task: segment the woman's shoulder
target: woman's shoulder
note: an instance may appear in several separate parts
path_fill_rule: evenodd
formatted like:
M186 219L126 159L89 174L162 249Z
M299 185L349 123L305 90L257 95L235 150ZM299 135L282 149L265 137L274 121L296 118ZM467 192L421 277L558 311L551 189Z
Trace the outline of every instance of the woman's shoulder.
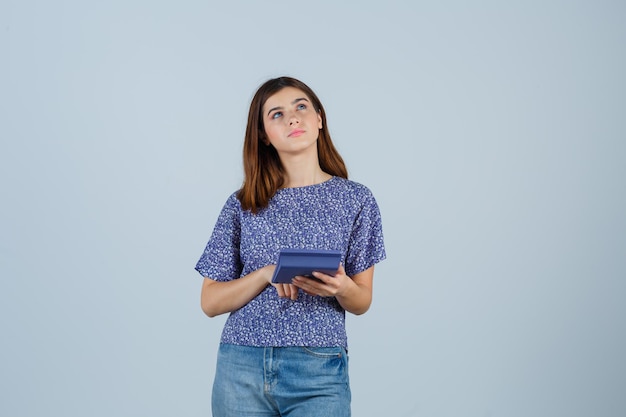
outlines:
M343 189L347 193L357 196L372 196L372 193L369 187L359 182L352 180L344 178L338 177L333 177L334 182L336 186Z
M243 210L242 209L241 204L239 198L238 199L239 190L232 192L227 198L223 206L222 210L239 211Z

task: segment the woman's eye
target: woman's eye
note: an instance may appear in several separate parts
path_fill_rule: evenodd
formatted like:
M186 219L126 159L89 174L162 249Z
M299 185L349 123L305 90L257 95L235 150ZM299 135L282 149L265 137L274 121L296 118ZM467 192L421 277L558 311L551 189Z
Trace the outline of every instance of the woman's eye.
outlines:
M274 113L273 113L271 117L272 119L276 119L282 116L282 112L276 112Z
M303 110L307 108L305 104L299 104L297 107L298 110Z

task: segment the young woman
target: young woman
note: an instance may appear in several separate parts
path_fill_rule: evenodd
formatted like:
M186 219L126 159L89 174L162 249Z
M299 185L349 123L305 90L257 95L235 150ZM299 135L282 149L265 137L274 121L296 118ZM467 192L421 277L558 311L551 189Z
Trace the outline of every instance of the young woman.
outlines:
M332 143L322 105L315 93L301 81L286 76L266 81L257 91L251 102L244 144L244 182L242 188L230 196L224 206L196 269L204 278L201 295L201 308L210 317L229 313L221 338L212 395L213 416L349 416L351 395L349 386L345 311L355 314L365 314L371 303L374 265L385 258L380 211L369 188L348 179L344 162ZM272 284L271 280L279 254L282 248L336 250L342 253L342 262L335 274L314 273L313 279L298 275L289 284Z

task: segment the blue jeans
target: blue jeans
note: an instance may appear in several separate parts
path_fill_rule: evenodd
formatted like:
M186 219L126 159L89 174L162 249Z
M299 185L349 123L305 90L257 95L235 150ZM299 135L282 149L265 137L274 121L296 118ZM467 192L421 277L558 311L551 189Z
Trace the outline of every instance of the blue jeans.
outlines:
M286 417L305 417L318 416L349 417L351 396L348 373L348 358L345 349L338 347L255 347L221 344L219 348L216 371L212 395L212 407L213 417L281 416Z

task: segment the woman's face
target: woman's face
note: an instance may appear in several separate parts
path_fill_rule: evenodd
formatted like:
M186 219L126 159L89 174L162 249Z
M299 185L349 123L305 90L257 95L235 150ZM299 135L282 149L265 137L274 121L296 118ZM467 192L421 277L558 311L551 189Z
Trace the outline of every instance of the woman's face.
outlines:
M265 103L262 110L263 124L266 136L266 144L270 144L275 147L279 155L283 153L300 153L311 148L317 149L316 144L322 124L321 116L315 109L309 97L299 89L291 87L286 87L271 96Z

